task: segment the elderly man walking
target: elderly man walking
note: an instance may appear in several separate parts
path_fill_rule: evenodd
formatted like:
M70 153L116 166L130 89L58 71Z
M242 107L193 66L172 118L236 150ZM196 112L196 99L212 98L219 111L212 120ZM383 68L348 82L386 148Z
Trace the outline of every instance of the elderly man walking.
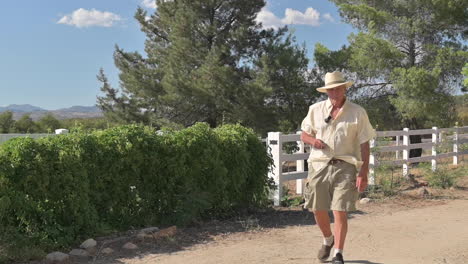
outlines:
M359 192L364 191L367 185L369 154L369 140L375 136L375 132L370 123L366 112L362 107L349 101L345 95L347 89L351 86L353 82L345 80L341 72L333 72L325 74L325 86L316 89L320 92L327 93L329 99L311 105L307 115L303 121L301 127L302 131L301 140L312 147L308 162L309 166L309 173L304 193L305 201L304 207L313 211L317 223L323 235L323 244L317 256L320 261L325 262L329 257L334 246L332 264L343 264L343 250L348 227L347 222L347 212L356 210L355 205ZM333 210L334 220L334 236L331 230L328 211Z

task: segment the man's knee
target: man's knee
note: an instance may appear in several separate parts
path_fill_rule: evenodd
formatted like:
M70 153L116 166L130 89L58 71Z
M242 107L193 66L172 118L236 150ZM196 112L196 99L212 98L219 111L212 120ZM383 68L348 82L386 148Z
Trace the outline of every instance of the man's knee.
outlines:
M315 214L328 214L328 210L313 210L311 211Z
M345 211L333 211L334 218L336 222L340 222L345 223L347 222L347 212Z

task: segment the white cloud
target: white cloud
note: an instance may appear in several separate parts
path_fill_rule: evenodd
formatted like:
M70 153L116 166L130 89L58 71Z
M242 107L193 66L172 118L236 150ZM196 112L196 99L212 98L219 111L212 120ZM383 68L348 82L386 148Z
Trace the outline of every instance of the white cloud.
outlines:
M323 16L323 18L333 23L335 22L334 18L332 17L330 13L325 13Z
M285 9L285 15L282 19L278 17L266 8L263 8L259 13L256 18L257 22L261 22L264 28L273 28L275 29L281 26L288 25L301 25L320 26L320 13L312 7L308 7L304 13L300 12L300 11L289 8Z
M264 8L257 14L256 21L262 24L264 28L272 28L276 29L281 26L283 25L282 21L271 12Z
M310 7L309 6L303 14L302 12L289 8L288 7L285 11L285 17L281 20L285 24L300 24L307 25L316 26L320 25L319 21L320 15L320 13L314 9Z
M96 26L109 27L113 26L114 22L122 20L120 16L110 12L102 12L94 9L88 10L81 8L79 8L72 13L64 16L56 23L63 24L75 26L79 28L86 27Z
M148 8L156 9L157 7L156 0L143 0L141 4L145 7Z

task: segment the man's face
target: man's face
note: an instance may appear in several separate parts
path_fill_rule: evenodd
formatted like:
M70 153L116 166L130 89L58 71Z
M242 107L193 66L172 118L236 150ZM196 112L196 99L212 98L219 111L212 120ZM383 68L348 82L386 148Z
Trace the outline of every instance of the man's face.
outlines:
M334 101L341 101L345 96L346 90L346 86L344 85L343 85L330 89L328 89L326 90L329 98Z

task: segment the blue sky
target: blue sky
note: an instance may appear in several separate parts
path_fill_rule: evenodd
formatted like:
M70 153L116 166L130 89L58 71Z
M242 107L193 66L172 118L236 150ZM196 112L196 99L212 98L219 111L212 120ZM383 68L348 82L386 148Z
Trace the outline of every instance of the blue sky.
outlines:
M143 54L145 35L139 30L139 26L133 17L138 6L144 7L150 13L156 10L152 0L54 0L42 1L32 0L14 1L3 1L0 11L0 107L12 104L30 104L51 110L79 105L88 106L96 104L96 96L101 95L96 77L100 67L104 69L112 85L118 88L118 72L113 63L113 53L115 44L128 51L138 51ZM267 5L258 16L265 26L274 27L286 25L294 29L297 42L306 44L311 59L314 45L319 41L331 49L337 49L347 43L347 37L353 30L349 25L342 23L335 5L326 0L267 0Z

